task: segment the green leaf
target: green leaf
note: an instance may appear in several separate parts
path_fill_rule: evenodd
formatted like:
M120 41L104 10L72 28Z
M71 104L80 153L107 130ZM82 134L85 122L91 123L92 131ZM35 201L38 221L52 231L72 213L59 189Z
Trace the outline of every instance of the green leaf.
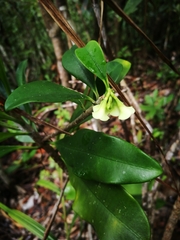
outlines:
M100 46L96 41L93 40L89 42L88 43L85 47L76 49L75 52L75 53L78 58L87 69L98 77L105 82L107 81L106 70L106 63L104 55L102 50Z
M26 82L25 72L27 67L28 62L26 61L28 60L23 60L25 61L20 62L16 71L16 79L18 86L21 86L25 84ZM29 104L24 104L24 106L23 106L25 111L29 114L31 114L31 109Z
M7 80L7 79L4 66L2 59L0 57L0 81L2 84L5 90L7 95L9 95L11 92L10 86L8 81Z
M116 59L107 63L107 72L117 85L118 84L119 84L121 80L125 77L129 70L131 66L131 63L125 60L121 59Z
M127 192L134 196L135 195L141 195L142 193L142 191L143 183L139 183L137 184L127 184L123 185L123 186Z
M135 12L137 10L137 6L139 5L142 0L128 0L124 8L124 12L128 15Z
M0 110L0 119L3 120L10 120L14 122L22 122L20 120L15 118L4 112Z
M119 183L123 184L128 183L136 183L145 182L150 180L158 176L162 173L162 169L160 165L153 159L147 155L139 149L133 145L121 139L111 136L107 135L103 133L85 129L83 129L76 132L73 136L65 138L56 142L57 149L59 150L66 164L71 167L76 175L85 179L94 180L101 182L108 183Z
M19 106L26 103L33 102L47 102L51 103L60 102L64 102L69 100L80 104L85 100L92 100L91 98L87 96L75 91L56 84L52 82L44 81L33 81L35 82L28 83L21 86L14 90L11 94L7 99L5 103L5 108L6 110L10 110Z
M94 74L93 74L86 68L84 66L78 59L75 54L75 50L77 49L77 46L74 45L70 50L66 51L67 52L63 55L62 62L63 67L72 75L76 77L76 79L80 80L86 84L88 86L95 92L96 92L96 87Z
M60 189L58 186L48 180L42 179L41 179L37 181L36 184L37 185L44 187L54 192L58 195L60 195L61 190ZM69 181L65 189L64 194L66 197L66 199L70 200L74 200L75 196L75 191L71 184L70 183Z
M13 129L18 131L19 130L20 130L18 126L14 126L14 122L8 121L8 123L1 121L0 122L0 126L10 129Z
M0 132L0 142L1 142L9 138L14 137L18 135L28 135L28 133L26 132L14 132L16 133L8 132Z
M60 195L60 188L56 185L48 180L42 179L41 179L37 181L36 184L37 185L44 187L54 192L59 195Z
M20 86L26 83L25 72L25 71L27 67L27 62L28 64L27 60L23 60L25 61L20 62L16 71L16 79L18 86Z
M75 198L75 190L70 181L69 181L65 189L64 194L67 200L74 200Z
M44 235L45 229L42 225L37 222L30 217L23 213L17 210L13 210L4 205L5 204L0 203L0 208L4 211L14 220L20 224L29 231L39 238L42 239ZM46 238L49 240L54 240L56 239L52 236L50 235Z
M4 145L6 146L0 146L0 157L1 157L13 151L15 151L21 149L25 150L32 149L37 149L37 147L30 147L22 146L18 146L12 145L14 146L10 146Z
M76 196L73 208L81 217L93 225L99 239L104 240L111 240L109 239L117 240L121 239L146 240L150 240L150 228L145 214L140 206L134 198L124 190L124 188L118 185L106 184L85 180L77 177L70 172L70 180L76 191Z
M15 137L19 142L26 143L34 143L34 140L28 135L30 134L16 134L16 137Z

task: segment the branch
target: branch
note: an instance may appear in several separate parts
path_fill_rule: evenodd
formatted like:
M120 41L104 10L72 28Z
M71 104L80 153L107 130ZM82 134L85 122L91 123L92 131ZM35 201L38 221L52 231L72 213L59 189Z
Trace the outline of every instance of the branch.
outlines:
M102 0L105 2L120 16L129 24L139 33L146 39L155 51L159 56L173 71L179 75L180 75L180 73L175 67L172 63L160 50L146 34L141 30L127 14L117 5L117 3L112 0Z
M63 128L64 131L68 131L72 128L76 126L84 120L92 113L93 107L92 105L91 107L90 107L78 117L73 121Z
M44 235L43 239L41 240L46 240L48 236L54 220L58 210L60 204L63 196L64 195L64 191L69 180L69 179L68 177L65 181L64 185L61 191L61 193L57 202L55 206L54 207L52 216L49 222L45 232Z
M39 0L40 3L50 15L58 25L71 39L78 47L83 47L85 45L81 39L78 36L64 17L53 4L50 0Z

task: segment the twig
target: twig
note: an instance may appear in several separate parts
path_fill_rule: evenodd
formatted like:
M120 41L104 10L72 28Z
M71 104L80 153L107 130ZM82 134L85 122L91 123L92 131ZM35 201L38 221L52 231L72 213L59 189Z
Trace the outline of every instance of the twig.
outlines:
M91 107L90 107L78 117L73 121L67 125L62 129L65 131L67 131L76 126L84 120L92 113L93 107L92 105Z
M152 133L153 130L152 127L148 121L142 116L140 107L139 106L135 98L130 89L127 85L125 81L126 80L122 80L121 82L121 86L126 90L124 95L127 96L128 100L129 98L130 100L131 105L133 105L141 118L151 133ZM131 123L133 135L134 143L138 144L137 143L137 139L134 120L134 115L132 115L131 118Z
M53 125L42 120L32 116L21 110L17 108L11 111L14 112L20 115L21 116L23 116L33 122L38 125L41 125L49 127L56 130L60 133L64 133L65 134L70 135L72 134L68 132Z
M77 35L70 25L64 17L58 10L50 0L39 0L39 1L45 9L50 15L58 25L71 39L77 46L82 47L85 45L83 42Z
M66 178L68 179L66 179L63 187L61 191L61 193L57 202L55 206L54 207L52 216L49 222L45 232L42 240L46 240L48 236L54 220L58 210L60 204L64 193L64 191L69 180L69 177Z
M100 22L99 26L100 25L99 27L99 32L100 30L99 34L99 38L98 41L100 45L101 41L101 35L103 24L103 18L104 6L104 2L101 0L101 9Z
M64 133L65 134L70 135L72 134L68 132L53 125L42 120L32 116L28 114L22 110L18 108L16 108L10 111L10 112L16 115L18 115L19 118L19 115L24 117L28 119L32 122L38 125L41 125L49 127L56 130L60 133ZM4 98L0 96L0 104L4 109L5 100Z
M78 117L73 121L66 125L62 130L62 131L66 132L70 130L71 129L76 126L84 120L92 113L92 108L93 108L92 106L90 107ZM56 131L56 132L52 134L45 137L44 137L43 141L46 141L51 138L57 136L55 135L59 134L59 131Z
M145 33L145 32L142 31L128 15L121 9L115 1L111 0L102 0L105 2L120 16L129 24L139 33L146 39L155 51L159 56L173 71L179 75L180 75L180 73L175 67L172 63L161 51L153 42Z
M176 202L174 204L173 209L170 216L165 228L165 229L162 240L170 240L172 239L172 235L175 227L180 217L180 198L178 195Z
M102 0L101 1L101 8L100 10L99 4L99 0L92 0L92 4L93 10L95 14L95 18L96 17L99 28L99 37L98 41L100 45L101 37L102 35L102 39L104 47L106 50L106 54L110 61L112 58L113 60L113 56L112 52L108 39L106 31L105 24L103 22L103 15L104 7L103 3L104 4Z

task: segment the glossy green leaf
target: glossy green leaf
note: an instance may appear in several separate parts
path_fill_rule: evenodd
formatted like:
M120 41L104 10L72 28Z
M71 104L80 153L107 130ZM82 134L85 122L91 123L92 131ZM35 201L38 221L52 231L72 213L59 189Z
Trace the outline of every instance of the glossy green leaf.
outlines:
M100 182L109 183L119 183L123 184L128 183L136 183L145 182L150 180L158 176L162 173L162 169L160 165L153 159L147 155L139 149L133 145L121 139L111 136L107 135L103 133L85 129L77 131L74 135L70 137L66 137L56 143L57 148L60 152L66 164L72 168L74 173L78 176L86 179L95 180Z
M7 80L7 79L4 66L2 59L0 57L0 81L2 84L5 90L7 95L9 95L11 92L10 86L8 81Z
M119 84L121 80L125 77L129 70L131 66L131 63L125 60L121 59L116 59L107 63L107 72L117 85L118 84Z
M28 64L27 60L23 60L25 61L20 62L16 71L16 79L18 86L20 86L26 83L25 73L27 66L27 62Z
M78 58L87 69L98 77L102 80L105 81L107 80L106 71L106 63L105 59L104 54L100 46L96 41L93 40L89 42L88 43L85 47L76 49L75 52L75 53Z
M127 192L134 196L135 195L141 195L142 193L142 191L143 183L139 183L137 184L127 184L123 185L123 186Z
M37 149L37 147L30 147L24 146L20 146L16 145L18 146L13 145L13 146L6 145L4 146L0 146L0 157L1 157L13 151L20 150L21 149L25 150L32 149Z
M86 68L84 66L78 59L75 54L75 50L77 49L77 46L74 45L70 50L66 51L67 52L63 55L62 62L63 67L72 75L76 77L76 79L80 80L86 84L88 86L95 92L96 92L95 78L93 74Z
M64 102L69 100L80 104L85 100L91 100L91 98L73 90L64 87L60 85L58 85L52 82L44 81L33 81L35 82L28 83L21 86L14 90L11 94L7 99L5 103L5 108L6 110L10 110L23 104L31 102L45 102L47 103Z
M25 228L36 236L41 239L43 239L44 234L45 230L45 228L40 224L34 220L32 218L21 212L20 211L11 209L4 205L5 204L0 203L0 208L4 211L14 220L20 224ZM49 240L56 240L54 239L56 238L49 234L50 235L46 238Z
M14 137L18 135L28 135L28 133L26 132L14 132L16 133L12 132L0 132L0 142L1 142L9 138Z
M90 181L82 179L70 173L70 180L76 191L76 196L73 208L81 217L93 225L99 239L104 240L109 240L111 239L115 240L124 239L131 240L129 239L138 240L150 240L150 229L148 221L145 214L140 206L137 202L131 195L126 192L124 188L118 185L107 184L99 183L94 181Z

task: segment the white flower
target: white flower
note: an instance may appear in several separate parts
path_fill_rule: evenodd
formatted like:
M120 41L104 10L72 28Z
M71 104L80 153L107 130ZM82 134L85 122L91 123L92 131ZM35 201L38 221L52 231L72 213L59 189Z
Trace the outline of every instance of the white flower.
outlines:
M103 121L107 121L109 118L108 114L109 114L106 108L106 102L104 98L100 103L101 104L99 104L95 106L93 106L93 110L92 115L95 119L99 119Z
M129 118L135 111L133 107L127 106L124 105L115 95L109 87L108 89L103 100L97 105L93 107L93 111L92 115L95 119L99 119L103 121L107 121L108 120L110 115L118 117L121 120L125 120Z

